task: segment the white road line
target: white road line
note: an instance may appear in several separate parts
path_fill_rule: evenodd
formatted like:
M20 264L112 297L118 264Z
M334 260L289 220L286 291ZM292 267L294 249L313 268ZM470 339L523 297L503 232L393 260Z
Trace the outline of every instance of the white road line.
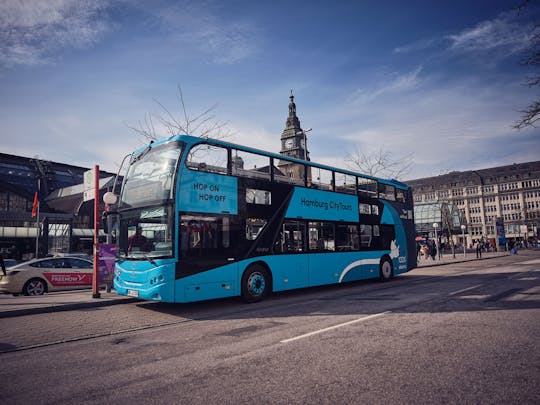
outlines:
M392 311L384 311L386 312L371 315L361 318L350 321L322 329L314 331L301 335L291 338L280 341L280 343L286 343L290 342L311 336L325 332L345 326L364 321L378 317L389 313Z
M454 295L470 290L477 288L482 286L482 284L479 284L477 285L460 290L451 293L448 295Z

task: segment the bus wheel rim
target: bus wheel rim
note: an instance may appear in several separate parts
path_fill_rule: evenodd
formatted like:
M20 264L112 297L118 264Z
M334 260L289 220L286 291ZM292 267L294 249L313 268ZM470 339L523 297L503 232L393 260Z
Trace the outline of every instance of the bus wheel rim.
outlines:
M382 271L383 275L385 278L389 278L391 275L391 266L389 262L387 261L385 261L382 266Z
M253 295L260 295L264 292L265 288L265 279L264 277L261 273L255 272L250 275L250 276L248 280L248 286L249 290L252 294Z

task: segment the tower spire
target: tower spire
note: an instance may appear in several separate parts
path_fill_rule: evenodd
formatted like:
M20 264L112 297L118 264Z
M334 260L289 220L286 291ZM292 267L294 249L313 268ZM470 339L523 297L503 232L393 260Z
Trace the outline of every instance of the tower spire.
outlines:
M281 149L280 154L287 156L309 161L309 153L307 152L306 137L305 133L301 127L299 119L296 112L296 105L294 101L293 89L289 95L290 101L288 108L289 112L286 122L286 126L281 135ZM280 161L278 167L289 176L302 179L304 170L302 166L285 161Z

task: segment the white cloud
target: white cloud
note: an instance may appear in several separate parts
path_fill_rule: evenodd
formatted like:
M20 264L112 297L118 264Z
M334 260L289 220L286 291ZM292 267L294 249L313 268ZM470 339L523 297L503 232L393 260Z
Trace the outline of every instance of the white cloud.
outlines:
M256 30L254 26L246 21L240 16L225 18L219 7L226 7L219 2L207 1L194 2L188 1L176 1L156 8L152 2L143 1L138 4L138 8L148 15L153 17L168 34L175 45L181 44L182 52L193 55L201 53L209 58L208 62L227 65L236 63L249 57L257 51L254 40L256 36Z
M518 21L515 13L505 13L495 19L481 22L475 26L464 30L456 34L447 36L451 43L451 49L462 52L473 52L499 50L503 50L507 53L513 53L521 51L527 47L533 30L531 24Z
M421 83L420 74L424 68L421 65L411 71L406 73L393 73L380 78L372 87L365 90L358 90L350 96L349 101L354 104L360 104L370 102L385 96L390 96L409 91L414 89Z
M0 3L0 64L9 67L20 65L34 65L48 63L53 59L56 51L66 48L83 48L91 45L101 38L108 29L107 23L103 18L102 13L106 5L104 1L98 0L89 1L83 0L53 0L45 1L23 0L5 0Z
M408 177L413 178L435 175L452 170L464 170L470 167L488 167L502 164L536 159L531 152L540 148L537 130L516 131L511 128L512 123L517 117L516 107L526 98L529 90L520 85L519 81L485 83L480 78L464 80L458 83L434 83L427 77L421 86L403 87L409 89L398 94L373 90L379 97L355 98L356 103L347 102L339 105L319 122L313 123L315 129L311 137L309 147L313 160L341 166L347 151L356 148L368 154L376 153L379 148L391 152L394 159L398 160L407 156L413 156L414 164ZM335 121L327 122L327 117L333 117Z

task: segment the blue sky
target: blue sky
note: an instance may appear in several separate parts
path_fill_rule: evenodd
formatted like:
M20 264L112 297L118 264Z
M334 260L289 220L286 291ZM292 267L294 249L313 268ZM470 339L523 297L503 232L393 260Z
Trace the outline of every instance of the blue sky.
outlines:
M370 155L381 149L390 152L395 160L408 156L415 162L405 178L419 178L459 170L476 169L540 159L540 134L538 129L514 130L512 125L521 110L539 94L524 84L530 71L519 64L534 23L538 21L538 3L520 14L514 9L522 0L432 1L256 1L64 0L0 0L0 129L3 152L90 167L98 163L102 169L115 172L124 155L146 143L146 139L128 128L144 120L148 114L163 113L156 100L181 117L177 87L181 85L188 110L193 116L216 104L215 119L227 123L231 141L277 152L288 111L289 94L292 88L303 129L312 128L307 143L313 161L344 167L346 154L356 149ZM157 131L166 135L164 128L154 121Z

